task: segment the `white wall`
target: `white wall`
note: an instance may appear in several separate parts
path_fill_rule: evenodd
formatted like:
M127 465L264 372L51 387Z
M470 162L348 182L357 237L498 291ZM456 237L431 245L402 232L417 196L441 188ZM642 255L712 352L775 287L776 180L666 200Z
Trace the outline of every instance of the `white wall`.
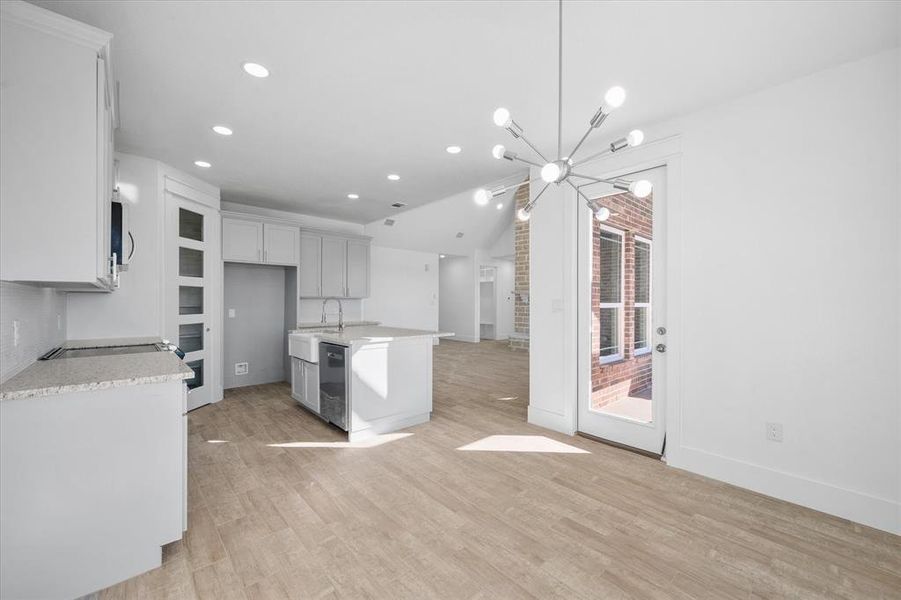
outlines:
M478 303L479 286L478 281L479 271L477 262L473 256L456 257L449 256L440 260L439 271L439 330L455 333L455 339L460 341L479 342Z
M33 363L38 357L64 341L67 321L66 294L52 289L0 281L0 382L5 381ZM15 344L13 322L18 321L19 341Z
M901 533L901 380L899 376L899 251L899 52L894 51L843 65L691 115L645 129L649 140L681 135L681 201L670 206L668 253L680 263L678 298L671 302L668 364L678 368L679 390L668 399L668 463L883 529ZM575 352L575 279L572 271L576 217L573 210L545 196L531 219L531 303L532 365L531 392L530 421L567 431L575 427L573 367L560 359ZM765 422L784 424L784 443L765 440ZM655 143L631 154L636 165L654 158ZM600 171L617 163L594 165Z
M371 264L371 296L364 300L365 319L380 321L383 325L437 331L439 327L439 260L437 254L395 249L373 245L370 250Z

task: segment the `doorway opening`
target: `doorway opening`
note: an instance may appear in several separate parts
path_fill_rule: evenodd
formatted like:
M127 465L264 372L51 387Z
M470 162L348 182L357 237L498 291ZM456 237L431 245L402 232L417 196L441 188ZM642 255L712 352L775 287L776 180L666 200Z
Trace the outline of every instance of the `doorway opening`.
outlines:
M605 197L602 202L611 210L611 217L603 223L594 220L592 234L592 329L591 410L646 423L653 421L651 334L651 260L653 249L653 195L640 199L629 192Z

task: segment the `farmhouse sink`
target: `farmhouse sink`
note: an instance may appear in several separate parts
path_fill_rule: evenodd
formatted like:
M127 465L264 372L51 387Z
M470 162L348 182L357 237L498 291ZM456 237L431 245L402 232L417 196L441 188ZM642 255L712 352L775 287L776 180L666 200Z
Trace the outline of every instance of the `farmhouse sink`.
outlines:
M333 330L323 329L324 330L299 333L293 333L289 334L288 344L289 348L289 355L311 363L318 363L319 357L319 333L326 332L337 331L337 329Z

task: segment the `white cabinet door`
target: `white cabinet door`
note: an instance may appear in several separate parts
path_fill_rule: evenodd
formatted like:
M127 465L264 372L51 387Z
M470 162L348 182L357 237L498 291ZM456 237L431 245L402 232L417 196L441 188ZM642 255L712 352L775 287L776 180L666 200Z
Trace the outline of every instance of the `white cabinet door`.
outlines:
M318 414L320 412L319 389L319 364L302 361L304 371L304 375L305 393L304 391L305 400L304 404L311 410Z
M262 222L239 219L223 218L222 235L222 257L224 261L243 262L262 262L263 238L263 226Z
M291 357L291 369L292 397L302 404L306 404L306 388L304 362L297 357Z
M299 261L299 228L291 226L265 223L263 227L264 251L263 256L264 262L271 264L278 264L296 266Z
M364 241L350 240L347 243L346 294L345 295L351 298L364 298L369 296L369 243Z
M323 236L322 241L321 279L322 279L321 293L322 297L346 297L346 289L347 243L345 239Z
M299 296L304 297L314 298L321 296L321 271L322 249L322 237L317 235L301 233L300 238L300 263L299 286Z

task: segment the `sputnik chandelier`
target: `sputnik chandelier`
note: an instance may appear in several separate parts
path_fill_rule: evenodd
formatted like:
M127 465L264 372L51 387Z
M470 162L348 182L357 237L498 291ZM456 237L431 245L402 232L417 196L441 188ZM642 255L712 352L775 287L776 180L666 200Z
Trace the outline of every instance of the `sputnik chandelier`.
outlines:
M523 207L516 213L519 220L528 220L538 200L551 184L561 185L567 184L575 190L578 197L583 198L598 220L606 221L612 213L597 200L591 200L581 190L581 186L602 183L611 185L615 190L628 191L640 198L647 197L652 191L652 185L648 180L605 179L577 173L573 169L604 155L640 145L645 137L641 130L633 130L626 136L612 142L604 150L575 162L574 156L593 131L601 126L612 112L624 103L627 94L622 87L614 86L605 93L603 103L590 120L588 129L568 155L562 154L562 65L563 43L563 0L558 1L558 111L556 160L550 160L525 137L522 127L513 120L509 110L502 107L496 109L493 115L494 124L505 129L515 139L521 140L541 162L524 158L498 144L492 148L493 158L520 162L540 169L540 179L545 182L544 187ZM474 200L478 205L486 205L491 199L523 184L519 183L489 190L484 187L475 191ZM573 179L585 180L579 186Z

